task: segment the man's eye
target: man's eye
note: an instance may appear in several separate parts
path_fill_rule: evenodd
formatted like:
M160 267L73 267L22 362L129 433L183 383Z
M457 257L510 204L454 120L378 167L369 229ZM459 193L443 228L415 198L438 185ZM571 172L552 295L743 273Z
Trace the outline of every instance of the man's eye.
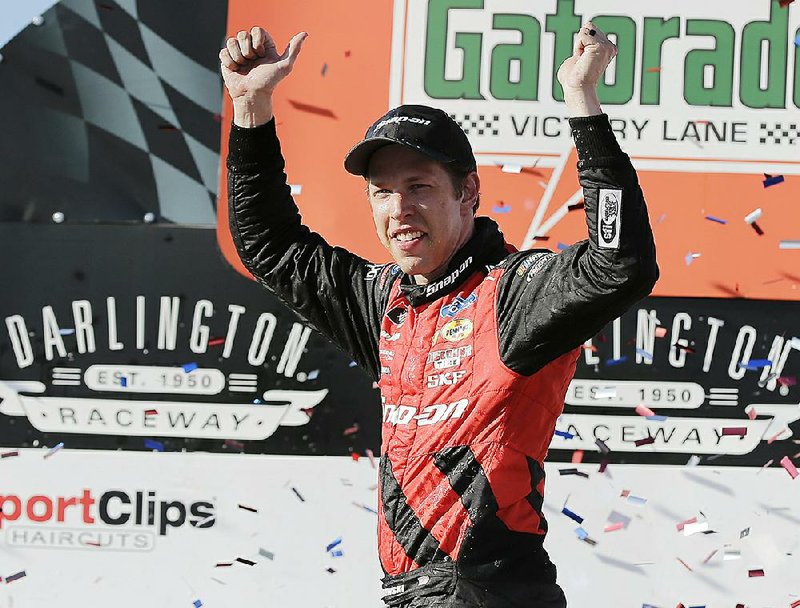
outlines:
M412 190L419 190L424 189L429 187L429 185L427 184L412 184L410 188Z

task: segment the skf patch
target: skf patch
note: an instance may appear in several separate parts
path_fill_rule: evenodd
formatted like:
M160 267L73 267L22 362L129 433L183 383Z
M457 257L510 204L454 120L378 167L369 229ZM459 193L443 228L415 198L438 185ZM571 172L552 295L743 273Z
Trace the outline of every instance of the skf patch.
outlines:
M598 239L598 247L605 248L615 249L619 248L621 224L622 200L622 190L616 189L600 189L599 194L598 217L597 225Z
M473 293L466 298L463 298L457 295L450 304L443 305L439 315L443 318L450 317L455 317L458 313L467 308L477 300L477 295Z

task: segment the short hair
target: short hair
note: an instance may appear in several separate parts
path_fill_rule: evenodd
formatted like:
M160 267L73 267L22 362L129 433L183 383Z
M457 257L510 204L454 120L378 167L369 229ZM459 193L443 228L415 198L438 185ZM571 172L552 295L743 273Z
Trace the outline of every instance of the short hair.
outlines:
M458 197L462 195L467 176L474 171L461 168L450 163L440 163L447 173L451 181L455 195ZM476 214L480 203L480 193L478 192L475 203L473 207L473 214Z

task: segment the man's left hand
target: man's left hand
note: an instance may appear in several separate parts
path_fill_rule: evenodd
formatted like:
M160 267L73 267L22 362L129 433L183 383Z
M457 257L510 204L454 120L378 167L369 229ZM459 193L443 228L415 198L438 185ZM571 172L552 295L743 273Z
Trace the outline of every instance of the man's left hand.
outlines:
M559 69L557 76L563 88L565 101L572 116L590 115L602 113L596 93L597 84L611 61L617 55L617 49L604 33L595 27L591 22L587 22L579 31L576 37L572 56L566 59Z

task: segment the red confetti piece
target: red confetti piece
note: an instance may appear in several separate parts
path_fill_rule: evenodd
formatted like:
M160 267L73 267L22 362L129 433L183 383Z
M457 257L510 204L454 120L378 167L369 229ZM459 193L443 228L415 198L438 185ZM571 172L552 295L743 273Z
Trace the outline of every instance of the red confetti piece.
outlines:
M618 522L616 523L607 525L604 529L604 532L611 532L619 530L623 528L624 528L624 522Z
M641 439L637 440L634 442L637 448L638 447L645 445L653 444L655 441L655 437L651 436Z
M762 569L751 569L753 570L748 570L748 576L751 577L761 577L765 576L764 570Z
M747 410L747 414L749 419L751 420L755 420L757 416L757 412L756 412L755 408L752 408Z
M651 409L647 407L640 403L635 409L636 413L642 416L647 417L656 415Z
M225 338L219 337L217 338L211 338L208 343L209 346L216 346L223 345L225 342Z
M376 465L373 451L370 449L366 449L365 452L369 460L371 466L374 470L376 467Z
M603 473L604 473L610 461L606 460L602 460L599 467L598 472Z
M652 73L656 73L661 72L662 68L660 67L649 67L651 68L647 68L647 72Z
M800 607L800 600L795 600L790 606L790 608L796 608Z
M664 327L660 327L660 326L655 328L655 334L656 338L662 338L666 337L667 333L668 333L666 328Z
M678 532L682 531L685 525L695 523L696 523L698 518L694 517L692 518L684 521L677 524L676 525L677 530Z
M707 562L719 551L715 549L703 560L703 564L709 563Z
M693 572L693 569L684 561L680 558L676 558L688 571Z
M788 456L784 456L781 460L780 463L790 476L792 479L796 479L800 473L798 473L798 470L794 464Z
M597 352L598 350L596 346L589 344L583 344L582 347L583 349L592 351L593 352Z
M780 376L777 380L780 385L789 387L793 386L797 384L797 380L795 376Z
M768 444L770 444L774 442L774 441L788 430L789 429L785 428L780 431L771 437L767 440Z
M722 429L722 436L738 436L743 437L747 435L747 427L726 427Z
M779 0L779 4L781 8L785 8L789 6L790 4L794 2L794 0ZM793 604L792 607L793 608L797 604Z
M335 119L337 118L335 114L330 109L293 100L289 100L290 105L297 110L313 114L324 117Z
M630 490L626 489L625 489L621 491L620 496L621 497L627 498L630 494Z
M354 423L353 425L347 428L343 431L343 436L348 436L357 433L359 430L359 425L358 423Z
M351 455L353 461L358 462L360 458L360 454L357 452L353 452Z
M575 450L572 455L571 461L573 464L577 464L582 462L584 454L584 450Z
M145 410L145 415L155 415L158 413L156 409L147 409L149 410Z
M7 452L0 454L0 458L4 458L20 456L18 451L10 451L12 452Z
M344 56L349 58L351 55L351 51L347 50L346 52L345 50Z

